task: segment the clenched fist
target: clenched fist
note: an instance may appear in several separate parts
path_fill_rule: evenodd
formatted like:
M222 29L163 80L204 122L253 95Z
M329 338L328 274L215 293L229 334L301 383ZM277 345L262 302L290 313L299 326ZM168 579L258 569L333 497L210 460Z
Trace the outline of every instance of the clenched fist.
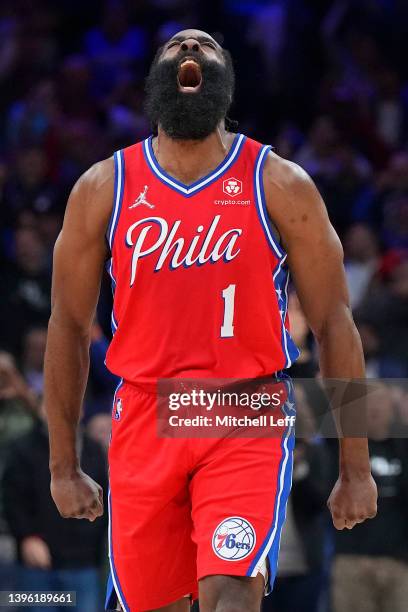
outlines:
M332 516L334 527L339 530L346 528L351 530L356 524L364 522L367 519L376 517L377 511L377 487L371 473L363 477L354 477L346 479L340 475L332 491L327 504Z
M99 516L103 515L103 492L101 486L79 469L73 475L65 476L51 476L51 494L60 514L64 518L76 518L80 519L84 518L93 521Z

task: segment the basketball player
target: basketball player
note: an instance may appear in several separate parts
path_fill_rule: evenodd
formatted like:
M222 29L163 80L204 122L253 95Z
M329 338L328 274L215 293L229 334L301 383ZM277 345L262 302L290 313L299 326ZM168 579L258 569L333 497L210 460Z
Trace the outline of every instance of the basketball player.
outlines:
M290 438L169 439L156 437L156 381L161 378L254 378L272 375L290 366L299 354L288 331L287 308L288 269L292 274L298 295L320 349L320 365L323 377L360 378L365 375L361 345L349 308L340 243L328 219L323 202L310 178L297 166L273 153L270 148L229 130L226 116L233 97L234 75L229 54L208 34L193 29L177 33L157 54L147 80L147 112L155 128L155 136L116 153L114 157L96 164L79 179L70 196L63 227L55 248L52 309L46 359L46 402L50 433L51 493L62 516L95 520L102 512L102 488L81 471L76 433L89 365L89 340L104 263L108 264L114 291L112 320L113 338L107 356L107 367L122 379L114 399L110 451L110 577L106 608L139 611L183 612L199 593L201 612L258 612L266 581L271 588L275 576L280 535L290 486L293 444ZM366 439L346 438L340 442L340 475L328 502L336 529L350 528L376 514L376 488L370 473Z

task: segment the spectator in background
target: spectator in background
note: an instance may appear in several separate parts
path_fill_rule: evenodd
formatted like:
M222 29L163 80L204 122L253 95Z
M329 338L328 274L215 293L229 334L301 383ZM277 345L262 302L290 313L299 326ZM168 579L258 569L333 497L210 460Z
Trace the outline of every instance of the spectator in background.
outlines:
M290 376L294 378L313 378L316 374L318 369L316 363L313 353L313 338L305 316L300 304L299 300L294 290L290 291L288 311L291 328L291 337L300 351L300 356L293 365L290 371Z
M327 206L330 218L340 236L343 236L345 230L355 218L360 206L360 201L365 201L370 194L370 183L372 174L372 170L370 165L366 158L355 150L351 145L345 142L341 142L336 146L335 157L335 168L332 176L328 176L324 186L325 188L324 196L327 200Z
M47 335L47 329L45 328L34 328L28 331L25 336L23 342L22 371L25 379L30 389L40 398L43 392L43 381L44 377L43 373L44 359Z
M380 342L378 334L376 330L369 320L366 320L360 313L355 319L357 328L361 339L364 354L366 375L367 378L376 378L380 376L381 363L380 346Z
M394 404L396 407L396 412L395 433L396 437L403 437L408 439L408 380L395 380L395 384L390 384L391 390L391 394L393 398Z
M10 446L3 477L5 515L11 532L17 543L19 561L21 569L19 588L23 590L67 590L76 591L76 612L98 612L102 609L99 572L105 557L106 520L106 502L104 516L91 523L87 520L65 519L60 516L50 494L49 451L48 436L44 413L41 409L40 416L31 432L21 437ZM89 475L107 491L107 471L104 453L101 446L81 432L81 464ZM55 608L35 606L33 612L50 612ZM56 607L55 612L70 608Z
M14 358L8 353L0 350L0 477L2 472L4 460L4 455L8 443L14 439L30 430L37 415L38 409L38 399L36 395L28 386L16 366Z
M380 74L377 79L378 87L376 105L376 126L377 134L390 149L394 149L400 144L406 128L404 114L404 104L399 77L396 71L386 68Z
M300 130L291 122L287 122L282 125L274 141L276 153L282 157L289 160L294 159L295 151L298 150L303 141L303 136Z
M320 116L314 122L309 132L307 139L297 152L293 160L306 170L319 186L322 186L334 176L337 166L335 153L339 138L339 135L331 117L327 116Z
M369 163L361 153L357 153L348 143L343 141L333 119L328 116L320 116L314 123L309 133L308 138L296 154L294 160L308 172L316 182L326 203L331 220L340 236L353 218L353 208L358 208L359 200L367 198L371 175L371 167Z
M379 282L370 289L357 312L357 318L363 321L372 331L377 344L379 359L378 375L385 377L408 377L408 356L407 352L408 340L408 255L406 251L390 252L383 260L380 272L380 278L384 279L383 283Z
M93 90L94 96L100 99L109 94L123 76L129 72L135 77L146 59L147 45L147 38L145 30L139 26L129 24L129 18L124 3L120 0L109 0L105 3L101 25L92 29L86 33L84 43L84 50L92 65L93 79Z
M376 194L370 208L370 217L380 231L381 237L386 249L408 249L408 153L404 151L393 154L387 167L380 177L376 189Z
M362 224L354 224L348 230L344 238L345 267L350 299L350 303L353 310L359 306L363 299L374 276L378 270L379 262L379 253L378 242L372 229L366 225Z
M350 531L335 532L335 557L332 580L333 612L349 612L354 609L363 612L406 612L408 597L408 450L406 440L390 437L394 419L394 409L391 390L384 385L378 385L377 389L368 395L368 428L371 469L378 488L378 514L374 519L363 524Z
M95 101L92 97L91 92L91 71L89 59L85 56L79 54L68 56L64 61L60 72L58 86L59 99L61 100L61 108L64 122L74 119L83 120L94 120L95 108Z
M40 146L47 146L49 138L52 136L52 132L55 128L59 118L59 105L56 93L55 83L49 79L39 80L23 99L16 100L10 107L6 121L6 139L7 145L13 149L19 146L23 147L26 142Z
M89 437L98 442L107 454L110 441L111 428L112 418L111 413L103 412L99 412L101 413L96 413L87 421L86 428L87 433Z
M0 20L0 82L5 81L12 72L17 62L19 48L18 33L19 25L16 19L10 15Z
M294 454L294 464L292 490L287 507L286 519L282 531L279 558L278 574L272 592L264 601L262 611L267 612L318 612L323 591L325 587L325 572L324 574L327 524L327 498L330 491L330 456L323 440L316 437L316 421L302 386L295 384L297 414L296 434L297 438Z
M107 149L106 141L104 132L99 129L95 120L92 121L83 119L68 119L64 124L64 129L61 130L59 135L60 139L59 144L62 157L59 169L60 173L60 180L63 185L71 187L79 177L83 173L100 158L112 154L112 149Z
M107 102L106 106L107 118L107 127L110 140L117 149L123 147L123 142L130 145L137 141L142 140L150 134L150 128L149 123L143 113L143 92L141 87L136 87L130 75L120 81Z
M109 343L98 323L95 320L92 330L90 349L90 369L86 395L84 416L86 420L97 414L104 413L110 415L112 410L112 401L115 389L118 385L119 379L108 370L105 365L105 356Z
M3 296L0 302L0 318L3 323L0 329L0 344L18 355L21 350L21 341L24 334L29 328L40 325L47 325L50 312L50 302L51 282L49 270L47 266L47 254L39 234L36 228L19 228L15 234L15 249L14 260L9 261L7 265L0 269L0 282Z
M287 3L283 0L273 0L262 4L258 11L254 12L248 31L248 42L255 46L259 47L264 65L265 75L265 84L269 93L279 88L282 78L282 74L285 65L282 61L282 56L287 34Z
M64 212L59 205L40 212L34 216L34 225L39 233L47 255L47 263L50 270L52 266L52 254L54 245L60 231ZM20 215L19 220L20 222L21 217Z
M32 427L37 417L38 401L35 395L28 387L16 367L14 359L10 354L0 351L0 482L3 475L8 445L14 440L28 432ZM19 588L14 564L15 558L15 546L13 540L8 532L4 517L3 497L4 493L0 486L0 589Z
M317 378L318 374L318 368L315 353L314 341L306 319L295 291L291 289L288 310L291 327L291 336L294 341L300 350L300 356L290 369L290 376L295 380L303 379L299 382L304 386L300 389L299 394L303 389L306 395L307 401L307 405L312 407L313 411L313 418L317 420L315 424L317 428L328 426L327 421L330 416L326 397Z
M50 180L48 163L45 151L39 147L25 147L18 152L14 171L4 186L4 202L5 210L2 212L5 217L5 223L11 226L13 225L17 214L22 210L27 209L40 213L48 210L57 204L59 192Z

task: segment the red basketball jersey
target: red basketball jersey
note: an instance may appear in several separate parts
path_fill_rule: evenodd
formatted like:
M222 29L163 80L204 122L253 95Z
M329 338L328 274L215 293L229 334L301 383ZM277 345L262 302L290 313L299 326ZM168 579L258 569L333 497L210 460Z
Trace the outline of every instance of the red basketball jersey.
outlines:
M192 185L185 185L167 174L155 158L151 138L115 153L115 200L107 237L112 252L108 266L114 293L112 320L113 337L105 363L113 373L131 382L150 383L160 378L179 377L251 378L268 375L290 366L299 354L289 334L286 254L274 238L266 209L263 185L263 168L270 148L237 133L226 159L212 172Z

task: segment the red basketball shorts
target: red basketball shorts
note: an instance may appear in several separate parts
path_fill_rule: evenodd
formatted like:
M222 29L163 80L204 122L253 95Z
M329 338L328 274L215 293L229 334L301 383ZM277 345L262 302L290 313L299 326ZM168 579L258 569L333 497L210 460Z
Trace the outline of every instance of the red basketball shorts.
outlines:
M268 557L270 582L272 586L276 572L280 535L285 516L286 506L291 484L293 440L293 432L289 429L282 437L181 439L158 438L156 427L156 397L134 385L124 384L117 390L109 455L110 488L109 499L109 543L110 573L106 603L106 610L114 609L117 598L125 611L140 612L165 606L187 595L198 596L198 580L209 575L255 576Z

